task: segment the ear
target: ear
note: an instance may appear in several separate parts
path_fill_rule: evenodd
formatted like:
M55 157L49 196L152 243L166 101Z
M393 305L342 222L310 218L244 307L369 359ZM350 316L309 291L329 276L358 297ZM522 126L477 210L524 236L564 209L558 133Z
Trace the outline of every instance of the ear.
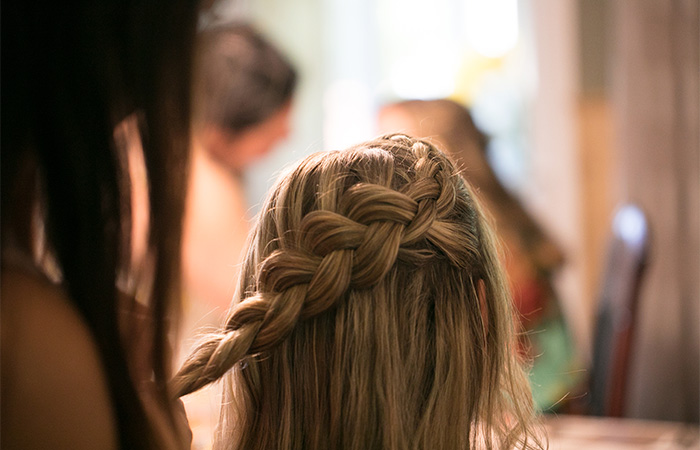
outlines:
M479 300L479 304L481 313L484 335L485 339L488 335L489 324L488 313L488 306L486 296L486 288L485 283L483 279L479 279L477 283L477 295Z

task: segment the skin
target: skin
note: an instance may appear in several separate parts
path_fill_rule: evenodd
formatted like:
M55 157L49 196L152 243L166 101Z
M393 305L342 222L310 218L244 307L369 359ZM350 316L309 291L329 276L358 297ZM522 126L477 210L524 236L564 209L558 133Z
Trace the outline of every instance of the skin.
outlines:
M13 268L2 268L0 316L2 327L2 432L0 446L8 449L17 448L116 449L118 445L115 421L105 375L93 338L85 323L62 290L36 275Z
M240 132L225 130L215 125L205 125L194 137L192 163L183 234L183 268L185 285L190 294L204 302L208 309L216 308L219 312L227 309L233 293L238 272L238 265L249 228L247 208L244 198L242 179L238 174L272 150L277 144L288 136L290 131L291 103L287 103L267 119Z
M183 266L184 280L188 293L198 300L189 306L203 310L195 313L197 317L211 315L208 311L217 310L210 319L217 320L219 313L226 310L233 294L242 249L249 229L247 209L244 199L244 188L240 177L231 176L231 172L210 157L209 153L200 147L194 147L183 232ZM186 319L191 314L185 314Z

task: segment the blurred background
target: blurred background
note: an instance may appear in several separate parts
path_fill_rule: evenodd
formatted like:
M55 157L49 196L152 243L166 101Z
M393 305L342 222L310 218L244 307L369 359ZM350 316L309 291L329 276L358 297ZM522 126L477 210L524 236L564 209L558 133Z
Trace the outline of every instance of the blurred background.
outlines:
M518 199L563 251L564 261L554 280L562 312L567 319L582 372L587 372L594 357L596 325L605 286L604 275L616 269L608 261L614 213L620 205L634 202L647 217L648 241L644 267L628 320L632 322L622 416L697 423L700 415L700 161L699 8L697 0L634 1L570 0L238 0L217 2L202 18L202 27L233 20L250 21L292 61L300 75L293 105L290 137L242 173L251 218L282 167L312 152L340 148L377 135L377 114L382 105L399 100L449 98L469 108L478 128L489 137L486 153L501 183Z

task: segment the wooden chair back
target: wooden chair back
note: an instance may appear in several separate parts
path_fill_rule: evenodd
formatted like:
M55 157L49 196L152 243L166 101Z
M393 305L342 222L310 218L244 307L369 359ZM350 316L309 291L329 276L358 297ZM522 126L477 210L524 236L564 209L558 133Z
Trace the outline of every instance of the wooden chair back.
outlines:
M593 364L590 388L590 412L594 415L621 417L623 413L628 368L638 300L649 248L649 225L645 214L639 207L627 203L616 211L612 225L612 237L609 245L605 270L598 303L593 352Z

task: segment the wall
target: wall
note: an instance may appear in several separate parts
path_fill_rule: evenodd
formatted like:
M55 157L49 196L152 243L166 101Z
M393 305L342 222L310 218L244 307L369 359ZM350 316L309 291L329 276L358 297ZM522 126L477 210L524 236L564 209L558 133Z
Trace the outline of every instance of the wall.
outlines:
M592 321L592 300L585 295L584 270L583 233L581 203L581 180L578 141L579 132L577 118L578 72L577 13L576 2L572 0L531 0L530 4L532 15L537 65L537 93L532 105L531 118L532 151L530 164L531 170L530 179L523 193L523 199L557 241L564 249L566 261L556 281L564 312L568 319L577 347L584 358L589 357Z
M695 0L640 0L632 2L614 2L611 26L613 47L611 95L620 165L617 172L619 179L619 200L637 202L649 215L652 237L651 260L641 293L637 332L634 341L626 414L634 417L698 422L700 377L698 367L700 356L700 145L699 27L700 19L699 3Z

